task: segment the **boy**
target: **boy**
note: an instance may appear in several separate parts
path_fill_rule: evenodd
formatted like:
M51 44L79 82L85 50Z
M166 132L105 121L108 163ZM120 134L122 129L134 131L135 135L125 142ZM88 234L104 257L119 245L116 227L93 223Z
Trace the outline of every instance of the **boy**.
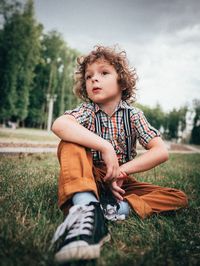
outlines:
M76 73L75 94L85 101L76 109L67 111L53 123L52 130L61 140L58 149L58 156L61 168L59 180L59 206L67 216L65 220L58 228L52 242L62 241L55 256L56 260L61 263L73 260L98 258L100 252L100 248L104 242L110 240L106 224L105 217L109 220L123 219L128 216L131 210L142 218L146 218L154 213L178 209L187 206L187 196L181 191L170 188L165 188L137 181L129 175L148 170L168 160L168 153L158 131L148 123L142 111L130 105L130 99L134 98L137 78L135 71L129 68L125 52L118 52L113 48L98 46L86 56L78 58L78 69ZM136 155L136 139L148 152L134 159Z

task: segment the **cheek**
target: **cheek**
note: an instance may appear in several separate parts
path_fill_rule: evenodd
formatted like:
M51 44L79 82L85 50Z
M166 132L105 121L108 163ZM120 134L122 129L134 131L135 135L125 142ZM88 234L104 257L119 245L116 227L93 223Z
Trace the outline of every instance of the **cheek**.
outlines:
M91 87L92 82L89 80L88 79L85 83L85 86L89 88L90 87Z
M88 86L86 85L85 89L87 94L88 94Z
M87 95L91 94L91 90L89 85L86 83L86 93Z
M118 86L119 84L119 79L117 75L114 79L115 82Z
M120 81L117 79L116 78L113 82L118 89L122 86L120 86Z
M87 91L89 87L89 83L87 82L85 82L85 87Z

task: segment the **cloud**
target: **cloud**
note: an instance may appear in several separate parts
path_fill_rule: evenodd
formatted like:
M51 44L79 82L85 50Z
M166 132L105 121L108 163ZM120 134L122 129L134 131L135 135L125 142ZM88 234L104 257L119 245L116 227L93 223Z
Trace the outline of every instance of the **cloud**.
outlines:
M195 98L199 97L200 93L200 78L199 74L200 64L200 59L199 46L193 40L199 41L200 32L200 28L199 24L194 26L179 30L172 34L161 34L155 37L151 42L145 43L142 45L136 45L133 43L127 43L123 45L127 48L127 52L132 64L136 66L138 74L140 78L138 86L139 89L138 94L138 100L143 103L153 106L159 101L165 110L169 110L174 106L179 107Z
M134 0L116 1L112 0L108 1L87 0L81 1L68 1L60 0L58 5L52 0L35 0L36 6L36 13L40 21L44 23L45 29L57 28L63 35L68 44L84 53L89 52L95 44L112 45L118 43L122 49L125 49L132 65L136 67L140 79L138 85L138 100L143 103L153 106L156 102L160 102L165 110L168 110L175 106L179 107L194 98L199 98L200 92L200 82L199 78L200 60L199 50L200 44L200 0L175 0L171 1L159 0Z
M177 42L179 39L179 42L186 43L184 42L196 43L196 42L200 43L200 24L195 24L195 25L184 27L186 28L183 28L176 33Z

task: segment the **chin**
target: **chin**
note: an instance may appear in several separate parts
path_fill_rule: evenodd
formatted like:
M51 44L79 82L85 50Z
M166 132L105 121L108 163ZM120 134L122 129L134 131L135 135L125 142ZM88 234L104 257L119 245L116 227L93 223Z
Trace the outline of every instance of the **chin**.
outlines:
M89 98L90 100L98 104L98 103L101 104L105 102L105 100L103 99L93 98Z

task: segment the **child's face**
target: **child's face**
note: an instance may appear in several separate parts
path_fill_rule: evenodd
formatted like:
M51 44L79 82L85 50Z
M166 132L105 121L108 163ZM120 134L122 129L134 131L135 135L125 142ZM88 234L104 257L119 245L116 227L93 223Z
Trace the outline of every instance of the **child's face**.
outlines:
M118 75L114 67L108 62L104 60L99 60L87 66L85 75L86 87L88 98L90 98L93 102L101 104L105 104L111 102L115 102L116 100L116 103L120 101L122 94L122 92L117 80L118 79Z

